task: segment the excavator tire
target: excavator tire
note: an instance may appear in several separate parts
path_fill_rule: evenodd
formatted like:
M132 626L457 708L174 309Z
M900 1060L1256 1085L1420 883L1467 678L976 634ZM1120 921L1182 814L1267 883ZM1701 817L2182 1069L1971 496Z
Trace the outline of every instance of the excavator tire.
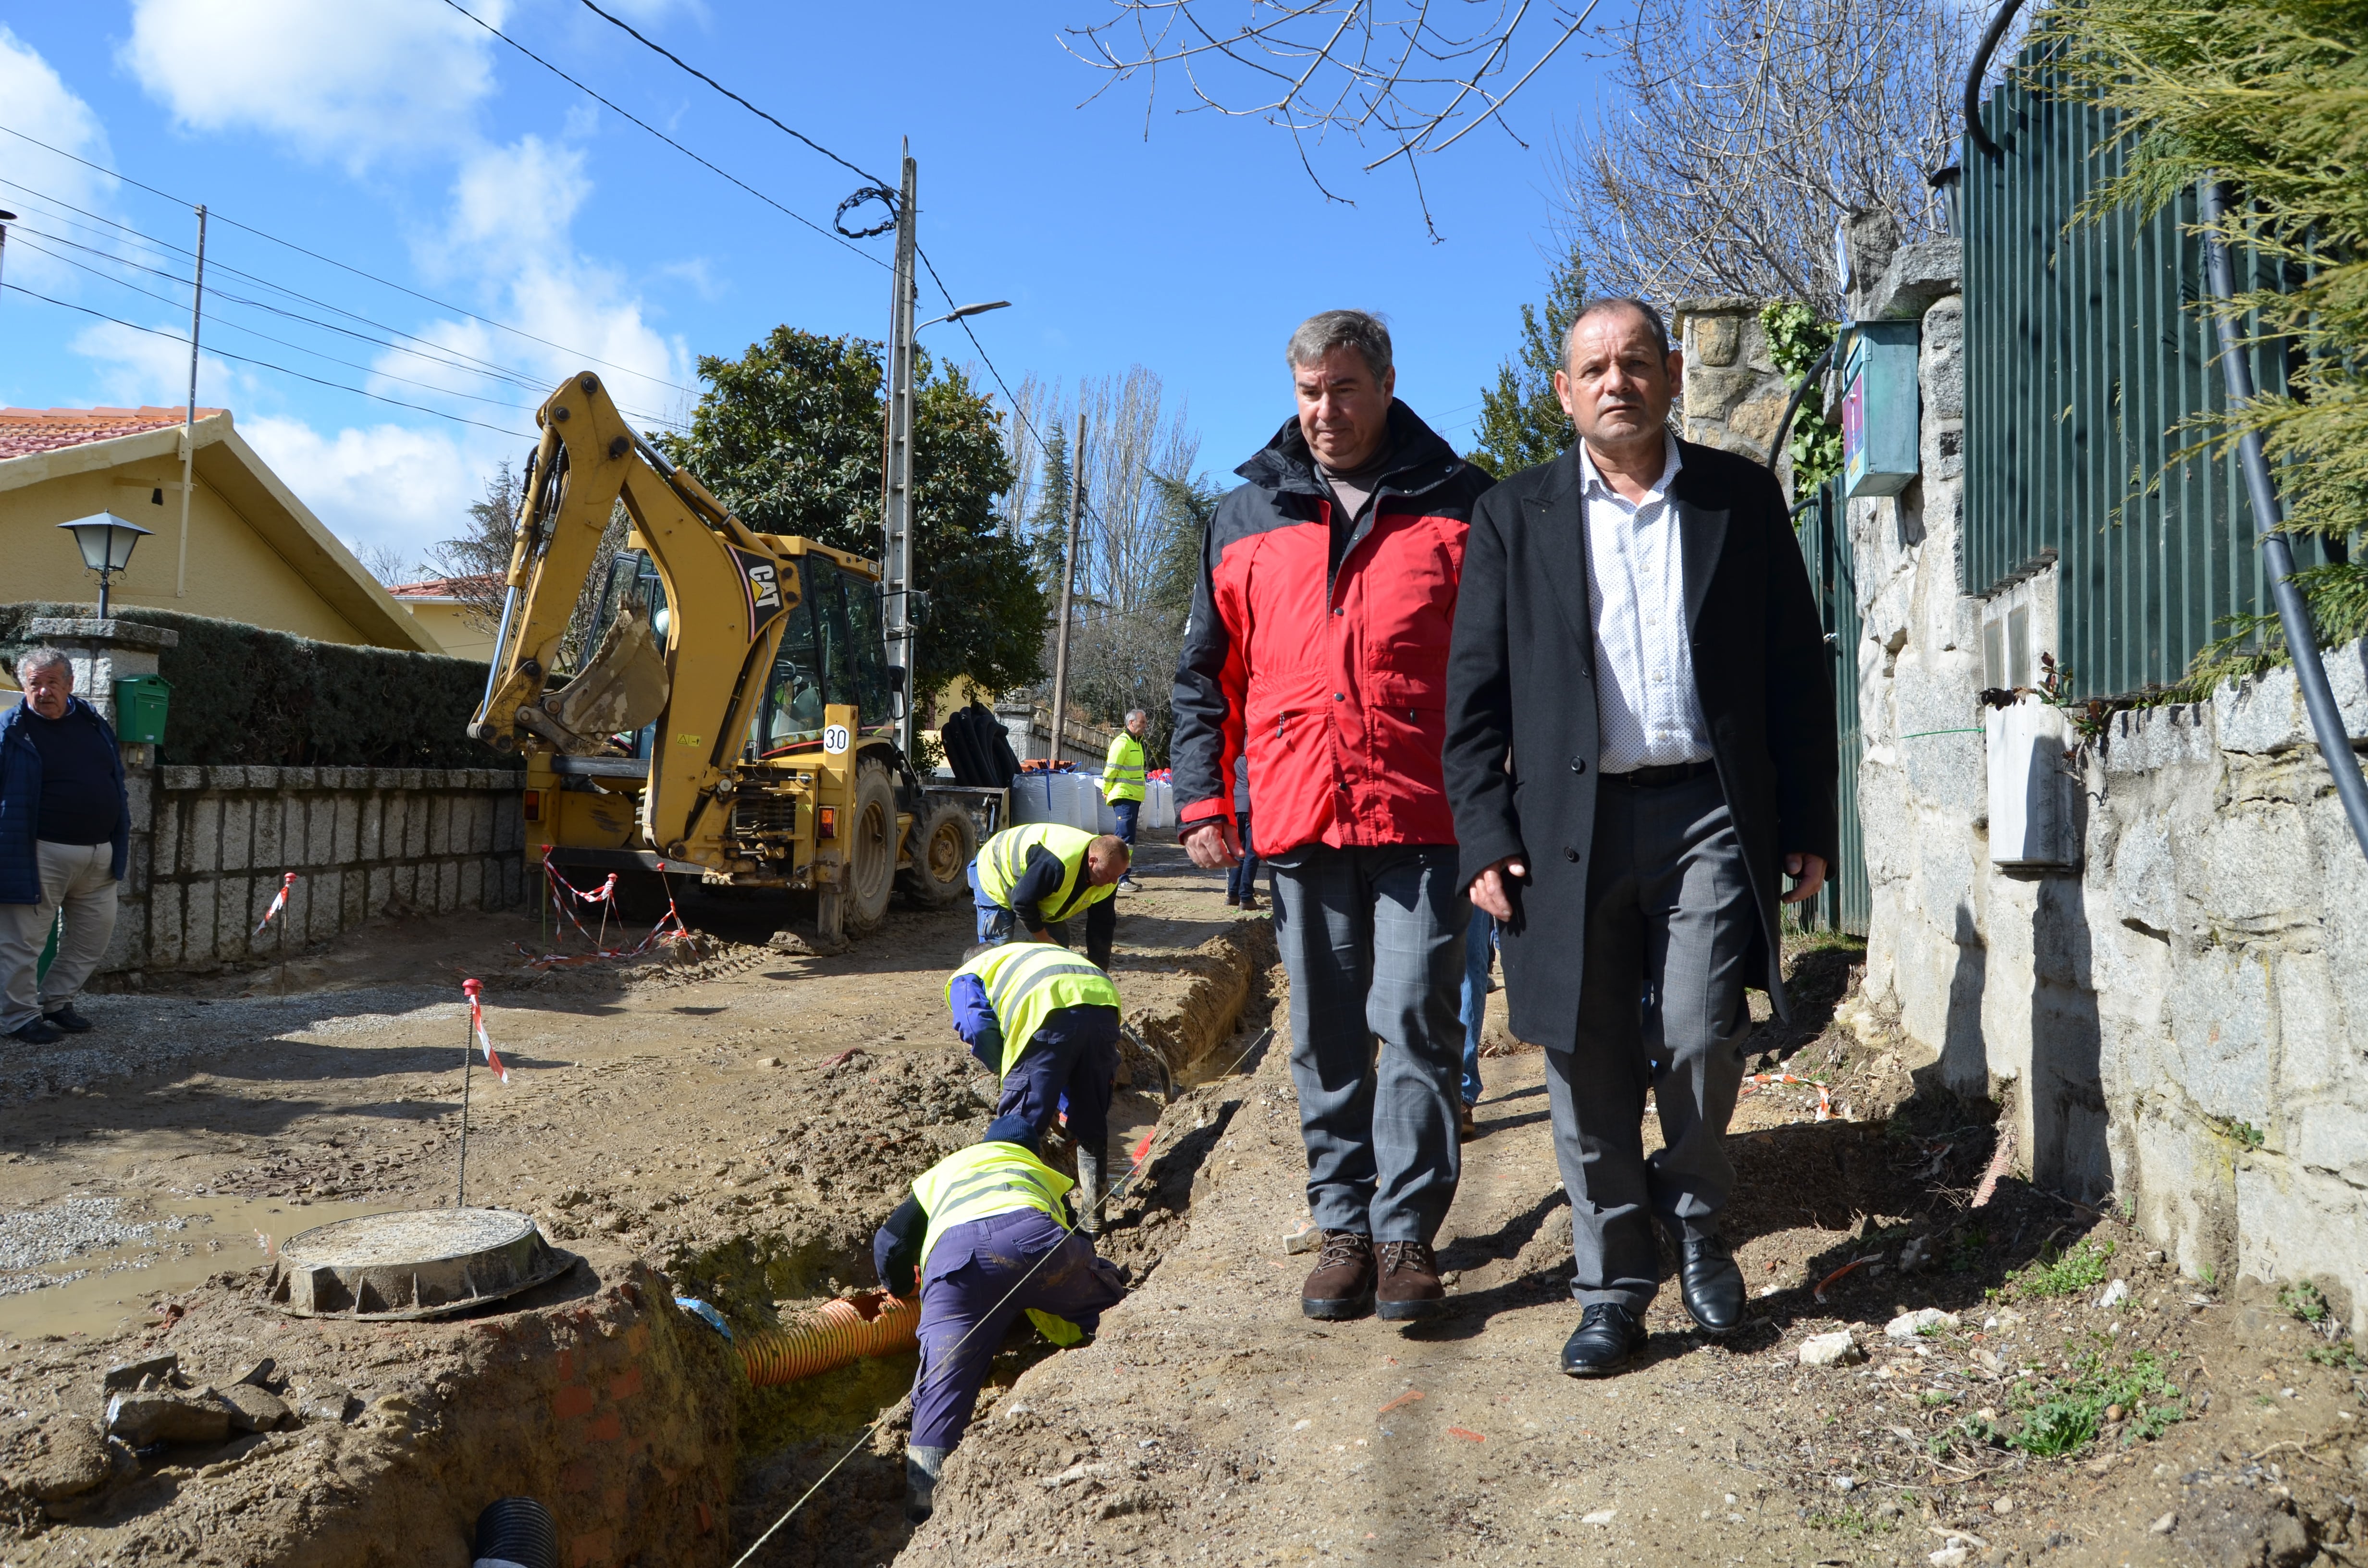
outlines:
M927 809L912 832L913 865L898 872L898 884L918 905L933 909L948 907L968 895L967 869L977 852L976 827L967 809L956 801L940 801Z
M857 776L844 903L844 923L850 932L867 932L877 927L885 915L895 886L897 842L897 800L893 776L883 763L867 758L860 763Z

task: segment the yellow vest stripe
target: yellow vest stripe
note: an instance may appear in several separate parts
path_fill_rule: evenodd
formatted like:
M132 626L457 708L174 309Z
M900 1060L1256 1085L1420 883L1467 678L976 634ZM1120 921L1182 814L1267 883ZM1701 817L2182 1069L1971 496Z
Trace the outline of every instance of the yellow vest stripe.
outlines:
M1146 757L1141 743L1122 731L1112 742L1106 757L1103 783L1105 799L1113 801L1123 800L1142 801L1145 798Z
M1121 1006L1118 989L1101 969L1061 947L1031 942L1008 944L990 949L963 964L947 983L946 994L950 1005L954 979L965 973L978 978L1005 1038L999 1074L1008 1075L1050 1015L1060 1008L1081 1006Z
M1045 921L1064 921L1085 907L1113 896L1114 885L1094 886L1086 875L1086 852L1095 835L1062 824L1027 824L997 833L984 844L978 857L981 890L991 902L1008 909L1010 891L1025 872L1030 850L1042 846L1057 858L1064 867L1063 880L1053 894L1040 904Z
M1050 1168L1022 1146L1000 1142L984 1142L958 1151L914 1179L912 1192L929 1218L918 1266L924 1269L938 1240L951 1226L1029 1209L1043 1212L1065 1230L1072 1228L1063 1198L1074 1185L1069 1178Z

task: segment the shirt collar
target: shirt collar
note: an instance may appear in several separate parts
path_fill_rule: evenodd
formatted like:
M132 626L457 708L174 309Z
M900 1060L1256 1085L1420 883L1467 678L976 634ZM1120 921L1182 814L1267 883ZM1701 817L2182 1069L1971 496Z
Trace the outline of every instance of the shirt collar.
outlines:
M1650 488L1644 501L1637 504L1638 509L1657 503L1667 496L1682 465L1681 453L1675 435L1665 435L1665 466L1660 475ZM1623 506L1628 504L1601 474L1592 460L1584 440L1576 442L1582 480L1582 494L1588 499L1600 497L1620 501Z

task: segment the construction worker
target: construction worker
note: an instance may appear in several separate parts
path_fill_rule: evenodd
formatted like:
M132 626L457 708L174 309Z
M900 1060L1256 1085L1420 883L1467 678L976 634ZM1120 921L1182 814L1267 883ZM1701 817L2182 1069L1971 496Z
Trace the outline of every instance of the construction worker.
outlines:
M1024 934L1029 940L1071 946L1068 920L1083 912L1087 955L1099 968L1109 968L1116 922L1113 889L1131 863L1131 849L1115 835L1094 835L1062 824L1036 823L1004 830L986 839L969 869L981 942L1000 943Z
M1107 753L1102 790L1117 818L1118 835L1133 851L1141 806L1145 797L1146 760L1142 740L1147 722L1147 714L1138 708L1126 713L1123 731L1113 739ZM1125 892L1140 891L1129 869L1116 884Z
M1113 1264L1096 1256L1090 1239L1072 1230L1063 1202L1071 1182L1042 1162L1028 1125L1015 1117L992 1121L982 1142L949 1156L913 1180L912 1193L874 1236L874 1261L882 1285L899 1296L920 1295L919 1361L912 1393L912 1430L906 1452L906 1518L916 1524L929 1517L945 1460L967 1428L981 1385L1012 1321L1023 1312L1050 1340L1062 1347L1080 1343L1097 1330L1100 1312L1123 1299L1122 1278Z
M975 1057L1003 1080L996 1116L1023 1121L1039 1142L1062 1110L1077 1148L1078 1182L1086 1231L1098 1234L1097 1207L1106 1186L1108 1116L1119 1057L1120 997L1104 971L1061 948L1039 943L1014 943L977 949L950 979L946 994L956 1030Z

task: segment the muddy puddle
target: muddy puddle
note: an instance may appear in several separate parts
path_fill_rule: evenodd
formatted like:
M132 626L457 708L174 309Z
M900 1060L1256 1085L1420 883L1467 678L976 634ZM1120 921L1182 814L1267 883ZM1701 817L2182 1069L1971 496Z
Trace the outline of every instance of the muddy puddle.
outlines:
M155 1297L188 1290L214 1274L264 1265L289 1236L318 1225L398 1208L396 1203L298 1202L294 1199L83 1196L0 1217L0 1337L22 1341L48 1335L105 1335L145 1315Z

